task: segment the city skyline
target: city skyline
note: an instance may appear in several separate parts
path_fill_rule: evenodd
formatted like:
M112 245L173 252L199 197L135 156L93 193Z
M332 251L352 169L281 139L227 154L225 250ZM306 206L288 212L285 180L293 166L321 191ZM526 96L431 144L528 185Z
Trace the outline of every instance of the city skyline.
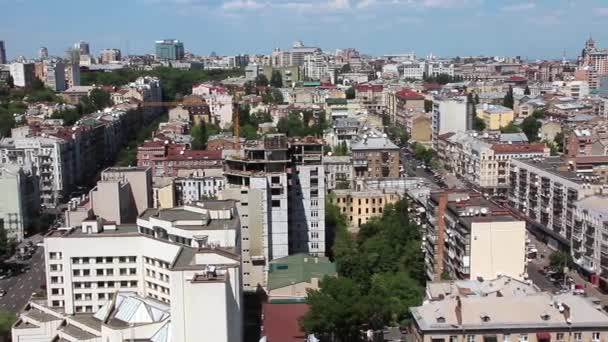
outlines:
M207 55L213 51L223 55L243 53L268 53L275 47L289 49L293 41L302 40L305 44L329 50L351 47L372 55L413 51L422 57L431 53L441 56L462 56L483 54L489 56L521 56L525 58L560 58L564 51L569 58L579 55L582 43L591 34L600 46L608 45L608 33L602 29L602 22L608 18L608 4L599 0L567 1L524 1L454 0L255 0L210 1L196 0L138 0L122 3L112 0L101 3L78 3L68 0L57 3L17 0L1 0L0 5L11 7L13 13L0 30L0 39L5 41L8 59L13 59L20 55L35 57L40 46L49 47L49 54L63 56L67 47L80 40L88 41L95 56L104 48L119 48L126 54L154 53L154 41L172 37L184 42L185 50L200 55ZM35 24L24 28L20 20L30 17ZM395 39L401 32L404 38ZM522 23L513 27L513 22Z

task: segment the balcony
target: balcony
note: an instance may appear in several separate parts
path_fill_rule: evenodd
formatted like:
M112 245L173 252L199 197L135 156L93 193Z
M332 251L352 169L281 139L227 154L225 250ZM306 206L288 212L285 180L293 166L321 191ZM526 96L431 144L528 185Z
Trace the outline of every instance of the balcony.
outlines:
M367 167L368 165L368 160L366 159L354 159L353 162L353 167Z

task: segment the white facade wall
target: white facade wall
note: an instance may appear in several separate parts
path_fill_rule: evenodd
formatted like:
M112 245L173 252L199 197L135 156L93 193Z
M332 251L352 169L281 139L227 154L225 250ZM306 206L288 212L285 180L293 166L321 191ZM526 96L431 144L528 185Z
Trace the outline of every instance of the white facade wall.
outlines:
M227 94L223 94L215 93L217 94L209 95L204 97L206 101L209 106L210 114L222 128L232 126L233 116L233 97Z
M433 146L436 146L438 136L450 132L464 132L470 129L470 119L467 110L466 98L462 97L457 98L435 99L433 104L432 123L432 138Z
M201 200L205 198L217 198L220 192L226 185L226 181L224 177L214 177L200 177L182 178L176 179L176 183L181 187L181 197L177 199L179 203L193 203Z
M290 197L291 201L290 206L290 254L299 253L306 253L314 255L325 255L325 207L324 209L326 187L325 189L324 169L322 165L296 165L297 176L292 177L292 183L297 179L294 185L292 185Z
M27 87L31 86L31 83L34 77L34 65L30 63L11 63L9 69L10 74L13 79L13 84L18 87Z

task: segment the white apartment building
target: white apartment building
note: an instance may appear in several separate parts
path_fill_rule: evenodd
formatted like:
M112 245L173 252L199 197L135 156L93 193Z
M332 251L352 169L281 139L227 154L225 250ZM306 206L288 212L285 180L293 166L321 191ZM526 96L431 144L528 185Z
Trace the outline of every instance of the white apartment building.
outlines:
M324 167L319 164L314 164L310 165L295 165L295 175L291 174L291 186L289 190L289 254L304 253L316 256L324 256L326 248L325 229L325 196L326 192Z
M526 222L513 217L507 209L498 206L482 197L478 192L451 192L432 193L427 203L427 220L425 237L423 243L427 276L431 280L440 280L445 273L452 279L494 279L503 275L522 281L526 275L526 253L525 249L526 233Z
M568 97L571 97L577 99L589 96L590 92L590 87L588 81L566 81L568 82L560 81L555 81L552 85L554 90Z
M305 76L313 80L319 80L326 77L331 77L335 67L329 63L329 59L327 55L319 52L320 53L307 54L304 56L304 60L303 67Z
M437 76L442 74L446 74L450 76L454 76L454 65L449 62L436 61L426 62L426 69L425 71L427 76Z
M547 243L555 248L561 247L566 248L570 247L573 234L572 224L574 216L574 206L577 201L600 192L605 186L600 180L592 176L583 176L569 170L569 165L558 157L547 157L549 158L523 159L515 159L511 161L509 173L509 187L508 200L510 206L529 218L536 230L546 237Z
M233 122L233 99L232 95L219 93L215 93L215 94L204 96L205 100L209 106L210 114L211 116L220 127L225 128L230 127Z
M238 342L242 340L242 298L239 249L239 219L233 201L206 201L195 205L169 209L149 209L138 220L137 225L122 225L104 224L100 219L84 221L81 227L52 231L45 237L44 246L46 257L47 299L42 301L32 301L13 328L13 341L56 341L59 337L71 341L120 342L127 340L172 341L215 341Z
M5 138L0 141L0 161L4 164L11 164L21 166L26 170L34 172L40 182L40 192L41 204L46 206L53 207L59 203L67 190L70 188L75 177L75 163L71 149L74 147L68 141L54 137L28 137L26 138Z
M63 62L44 60L43 63L44 73L43 71L44 77L43 81L46 86L50 88L54 91L63 91L67 89L66 75L65 70L66 66Z
M35 76L35 68L34 64L30 63L11 63L9 69L10 74L13 79L13 84L18 87L27 87L31 86Z
M466 97L454 97L436 96L433 101L432 124L432 140L433 146L436 150L439 135L451 132L464 132L470 130L472 127L472 116L468 110L467 101Z
M222 176L194 176L190 177L179 177L174 180L175 183L176 197L178 204L187 204L196 202L208 198L217 198L219 194L224 188L226 185L226 179Z
M402 64L403 70L403 79L409 79L422 80L424 77L426 69L426 64L423 62L410 61L412 62L407 62Z
M133 82L130 83L127 88L128 92L123 95L123 99L134 98L143 102L159 102L163 101L161 84L159 79L155 77L146 76L144 77L140 77ZM163 110L163 106L144 106L143 110L145 122L149 122L155 119Z
M24 237L26 228L30 228L33 219L38 213L40 201L40 195L38 189L39 185L37 177L23 171L21 167L14 165L7 164L0 168L0 192L4 195L0 197L0 221L8 239L13 239L20 242Z

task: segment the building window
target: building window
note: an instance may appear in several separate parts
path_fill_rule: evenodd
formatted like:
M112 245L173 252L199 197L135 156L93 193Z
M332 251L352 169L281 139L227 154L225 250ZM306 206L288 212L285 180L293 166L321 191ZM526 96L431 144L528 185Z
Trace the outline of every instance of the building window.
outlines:
M528 334L520 334L520 342L528 342Z
M575 332L574 335L574 341L582 341L582 333L579 332Z
M276 208L281 206L281 204L280 200L272 200L272 207Z
M503 342L510 342L510 334L503 334Z
M458 340L458 336L450 336L449 338L449 342L457 342Z
M596 342L599 341L600 341L600 333L598 332L593 332L592 335L592 341Z
M466 342L475 342L475 335L467 335L466 338Z

